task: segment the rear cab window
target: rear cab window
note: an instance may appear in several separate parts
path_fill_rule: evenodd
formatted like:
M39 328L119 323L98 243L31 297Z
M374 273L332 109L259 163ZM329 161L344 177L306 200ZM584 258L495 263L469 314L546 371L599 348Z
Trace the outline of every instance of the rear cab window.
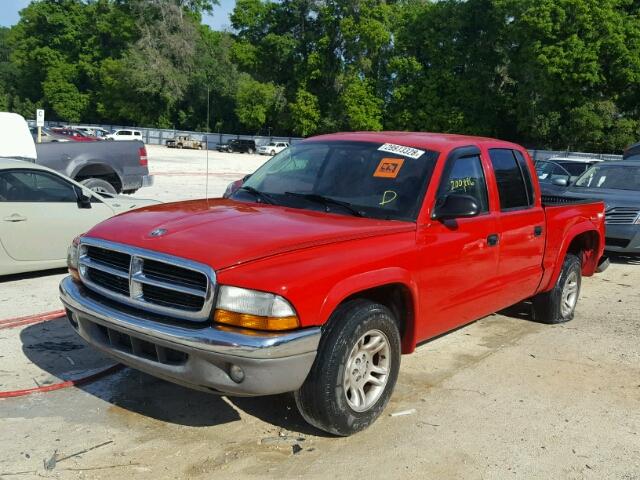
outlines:
M495 149L489 149L489 156L493 167L499 194L501 211L507 211L525 209L533 207L535 202L535 196L529 168L524 156L520 151L503 148L497 148Z

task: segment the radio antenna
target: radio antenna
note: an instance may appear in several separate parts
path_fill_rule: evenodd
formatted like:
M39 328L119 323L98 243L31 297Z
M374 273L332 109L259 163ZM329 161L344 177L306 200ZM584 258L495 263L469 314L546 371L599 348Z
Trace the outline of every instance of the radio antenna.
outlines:
M205 191L205 199L209 200L208 199L208 195L209 173L209 162L208 133L205 137L206 160L206 170Z

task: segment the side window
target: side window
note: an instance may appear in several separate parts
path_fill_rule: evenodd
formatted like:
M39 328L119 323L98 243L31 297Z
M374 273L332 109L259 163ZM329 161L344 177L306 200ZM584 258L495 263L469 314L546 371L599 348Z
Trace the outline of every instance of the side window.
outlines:
M523 155L519 152L508 149L490 149L489 153L495 174L499 193L501 210L519 209L528 208L534 204L534 199L533 188L528 168Z
M61 202L68 203L77 202L77 197L72 185L64 180L46 172L24 171L7 171L0 174L0 201L13 202L38 202L57 203Z
M480 208L481 213L488 211L488 199L486 182L479 155L473 155L455 159L452 165L447 165L440 187L439 196L455 193L466 194L475 197Z
M134 131L134 135L137 136L141 136L141 132L136 131L135 133Z

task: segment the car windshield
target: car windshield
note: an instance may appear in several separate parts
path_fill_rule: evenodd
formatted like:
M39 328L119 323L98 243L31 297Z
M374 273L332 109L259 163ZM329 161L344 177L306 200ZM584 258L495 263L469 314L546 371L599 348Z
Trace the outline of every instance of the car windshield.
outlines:
M576 187L589 188L616 189L623 190L640 191L640 166L608 165L598 165L592 167L579 178L575 184Z
M568 161L570 162L558 162L560 166L561 166L569 172L571 176L575 177L580 175L586 171L590 167L589 163L578 162L574 162Z
M317 141L298 144L282 151L256 171L232 197L237 200L254 201L260 197L262 201L295 207L376 218L415 221L438 155L436 152L389 144L363 142Z

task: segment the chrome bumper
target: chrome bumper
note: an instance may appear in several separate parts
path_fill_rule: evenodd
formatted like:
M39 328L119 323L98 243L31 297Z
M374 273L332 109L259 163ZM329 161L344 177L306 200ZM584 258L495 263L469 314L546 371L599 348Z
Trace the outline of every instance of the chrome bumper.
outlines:
M152 175L146 175L142 176L142 182L141 186L144 187L148 187L153 186L154 182L154 176Z
M320 337L320 328L310 328L281 334L253 332L244 333L223 327L209 326L196 328L182 324L158 321L143 313L115 308L113 303L103 300L68 277L60 283L60 299L68 310L70 323L79 335L92 345L125 364L153 375L191 388L223 394L238 395L268 395L297 390L301 386L309 372L314 361ZM232 365L242 369L244 379L235 382L230 375Z

